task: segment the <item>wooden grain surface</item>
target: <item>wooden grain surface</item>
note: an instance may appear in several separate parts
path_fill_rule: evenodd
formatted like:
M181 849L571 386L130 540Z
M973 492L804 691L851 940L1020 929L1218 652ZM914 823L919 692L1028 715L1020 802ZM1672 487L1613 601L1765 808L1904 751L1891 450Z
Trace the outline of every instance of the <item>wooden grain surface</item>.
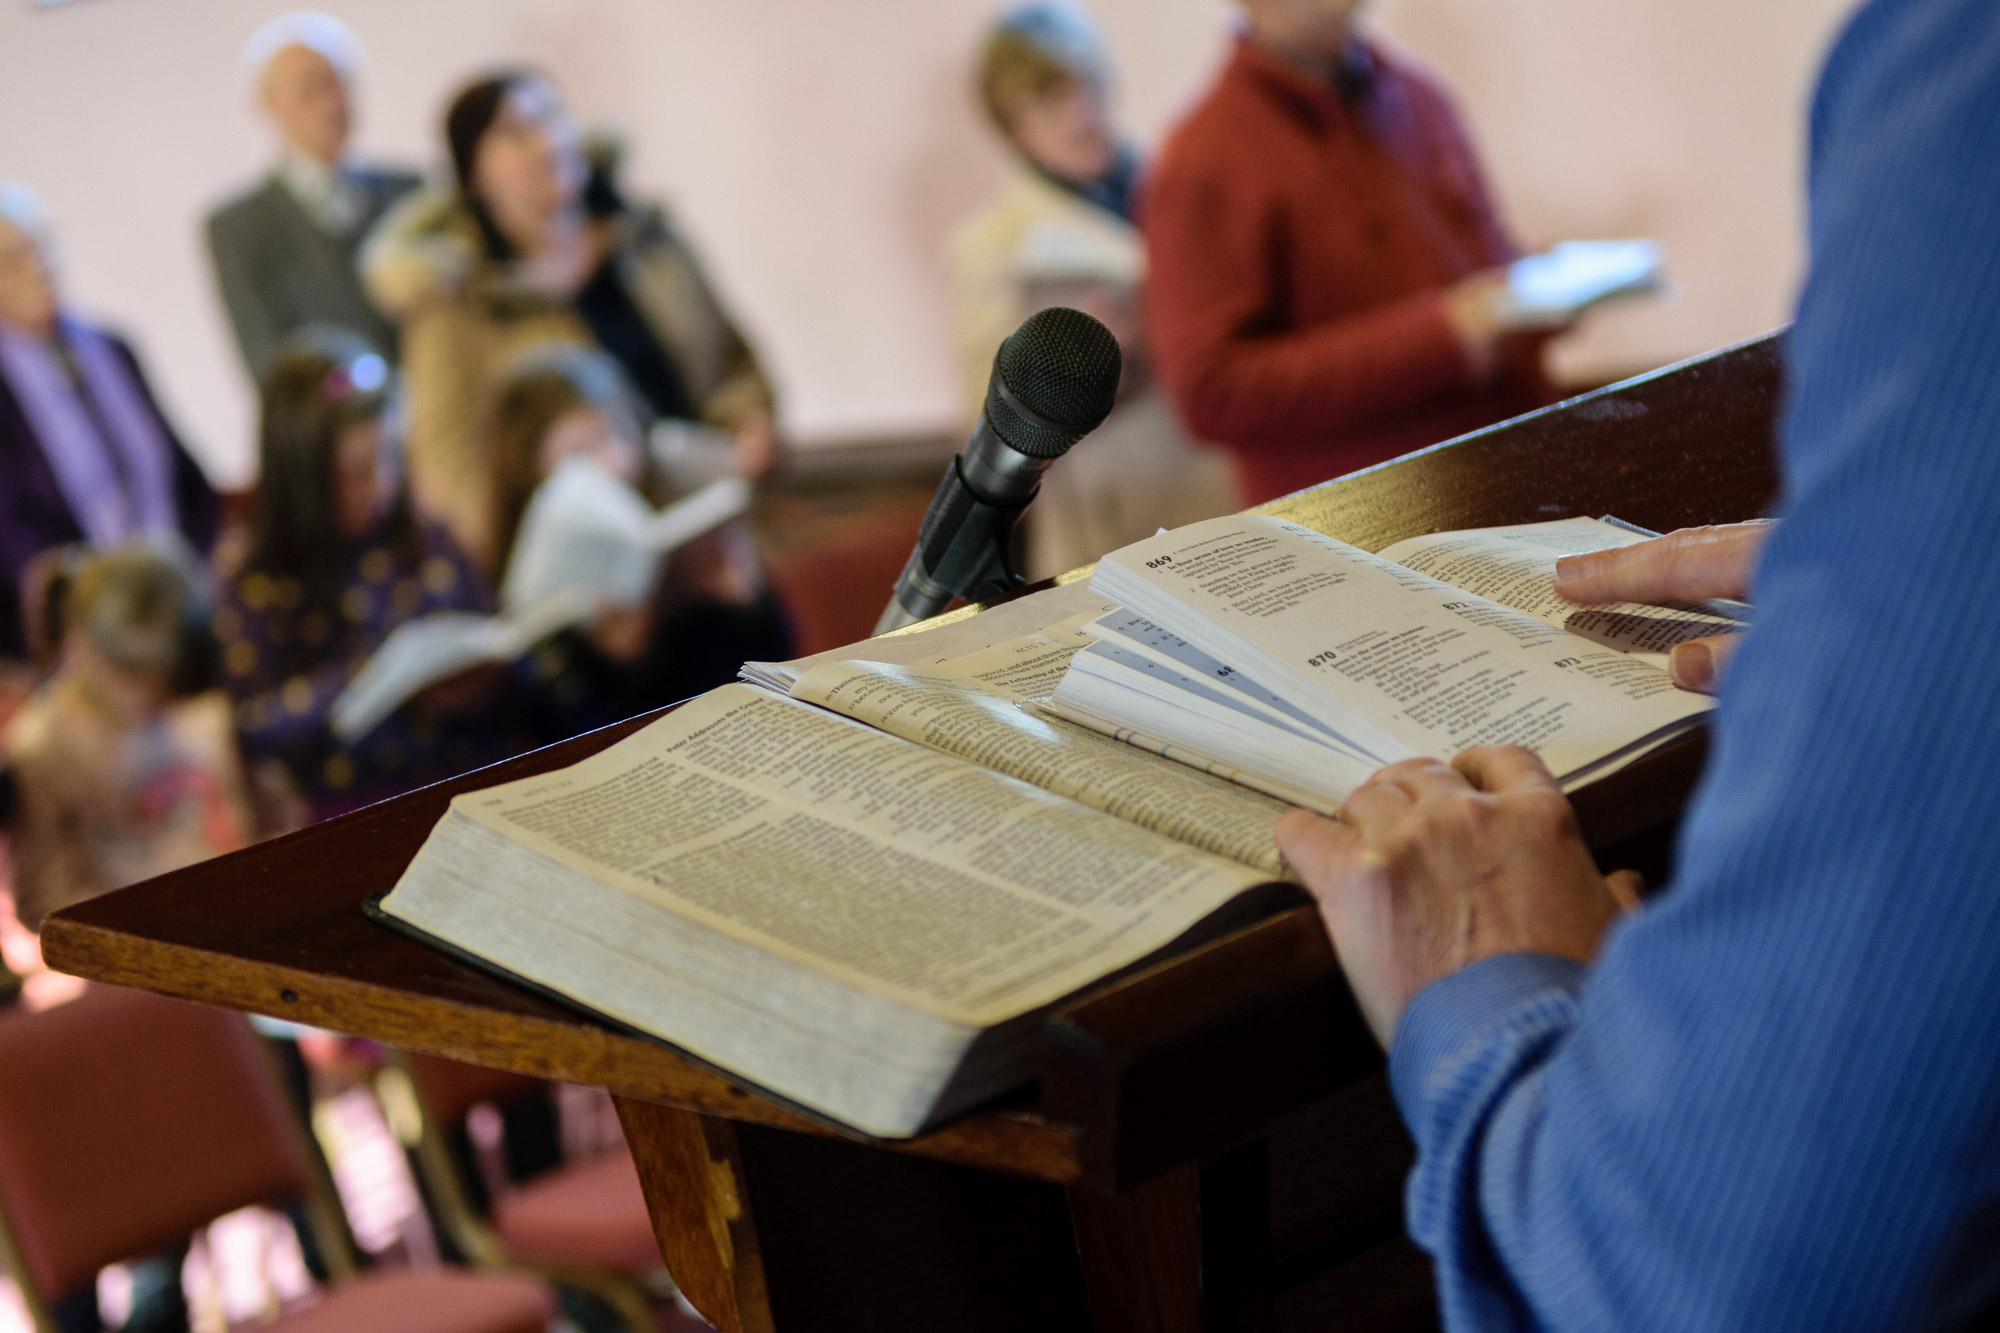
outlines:
M50 920L42 944L50 965L79 975L325 1027L493 1067L608 1088L621 1097L818 1135L832 1132L661 1045L626 1036L369 922L361 902L390 888L454 793L573 763L644 724L644 717L72 908ZM1361 1060L1330 951L1309 913L1295 911L1076 1003L1060 1024L1068 1039L1040 1100L1031 1092L894 1147L904 1152L1062 1184L1113 1188L1224 1146L1245 1119L1297 1110L1347 1063ZM1275 502L1269 509L1370 549L1424 532L1607 512L1655 528L1752 517L1774 496L1773 423L1780 392L1776 339L1767 337ZM1686 748L1579 802L1598 842L1671 815L1700 759ZM1282 976L1285 986L1217 983L1230 977ZM1197 1116L1184 1099L1201 1086L1211 1089Z

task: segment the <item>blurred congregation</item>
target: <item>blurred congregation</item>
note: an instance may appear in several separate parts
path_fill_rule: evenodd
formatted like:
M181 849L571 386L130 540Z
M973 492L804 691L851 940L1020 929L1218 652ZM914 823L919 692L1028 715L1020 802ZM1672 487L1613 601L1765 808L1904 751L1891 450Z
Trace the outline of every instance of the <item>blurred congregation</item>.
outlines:
M744 661L788 659L865 636L906 554L942 452L845 479L787 403L783 329L744 308L679 213L634 180L633 156L650 136L700 137L700 123L605 125L531 46L436 86L425 162L358 150L372 62L402 47L394 28L238 4L245 109L270 144L201 218L202 289L229 331L248 421L239 441L203 443L175 408L186 347L135 335L113 291L76 297L70 205L0 151L0 453L0 1001L52 1015L75 990L38 966L33 934L62 907L681 700L734 678ZM1026 578L1052 577L1153 532L1258 503L1552 403L1569 390L1667 359L1655 348L1565 366L1551 347L1573 330L1524 316L1504 300L1504 265L1554 236L1523 236L1455 95L1423 59L1322 0L1251 0L1202 12L1215 37L1207 76L1179 91L1165 133L1134 134L1119 107L1127 58L1083 6L1058 0L984 13L951 92L980 119L1001 168L924 259L946 317L931 435L960 438L980 409L997 346L1032 311L1070 305L1102 320L1125 350L1118 407L1042 484L1016 558ZM294 1130L330 1152L356 1088L405 1149L428 1237L390 1227L374 1251L493 1270L524 1257L571 1275L556 1297L536 1283L404 1293L404 1307L492 1311L442 1328L693 1326L658 1282L647 1219L606 1102L307 1033L279 1031L283 1079L237 1070L253 1095L290 1104L258 1125L289 1163ZM430 683L360 735L335 726L336 703L395 632L428 616L499 614L527 516L558 472L580 465L660 509L734 476L756 497L746 513L664 553L637 600L605 600L519 655ZM19 1236L5 1259L42 1328L186 1328L185 1243L42 1262ZM353 1162L334 1161L334 1242L292 1217L301 1265L323 1280L369 1228ZM188 1049L227 1064L236 1034L188 1028ZM127 1260L117 1301L92 1273ZM313 1194L325 1162L292 1169ZM783 223L813 228L809 197Z

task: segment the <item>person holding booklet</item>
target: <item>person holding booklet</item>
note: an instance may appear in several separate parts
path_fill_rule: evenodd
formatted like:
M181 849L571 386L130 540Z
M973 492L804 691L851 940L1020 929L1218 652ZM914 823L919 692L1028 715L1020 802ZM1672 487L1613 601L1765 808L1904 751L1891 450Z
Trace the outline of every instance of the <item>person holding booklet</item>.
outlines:
M732 680L745 660L786 657L792 648L791 626L764 579L761 562L741 524L724 524L648 559L644 587L630 600L601 599L587 622L566 628L545 640L524 659L536 737L547 744L672 703ZM560 468L582 462L647 504L674 498L676 474L713 472L685 461L700 443L684 441L675 458L658 458L640 431L640 410L615 359L596 349L558 343L529 351L500 381L487 415L484 432L505 593L513 593L522 572L512 567L525 520ZM716 450L725 473L731 469L731 451L725 439Z
M553 340L598 347L615 358L652 415L704 425L730 436L744 476L767 475L780 459L774 387L685 236L659 206L625 198L616 181L621 148L603 139L588 143L549 79L529 69L495 70L462 86L446 110L443 127L454 187L413 196L384 219L362 251L363 278L373 299L403 325L403 362L410 389L410 458L413 492L485 567L496 570L490 491L478 440L481 412L506 368L528 348Z
M2000 517L2000 452L1992 373L2000 335L2000 11L1979 0L1875 0L1858 10L1828 56L1812 110L1811 267L1785 349L1788 402L1780 434L1785 493L1777 523L1697 531L1564 560L1558 587L1575 602L1756 597L1755 625L1740 638L1706 635L1677 648L1670 664L1683 685L1720 689L1710 769L1682 828L1673 879L1643 911L1619 912L1546 763L1520 748L1481 748L1384 767L1346 798L1336 822L1297 812L1278 829L1287 856L1316 896L1361 1008L1388 1049L1394 1091L1419 1148L1406 1199L1410 1234L1435 1256L1446 1326L1455 1330L1861 1330L1989 1327L2000 1306L2000 1071L2000 827L1989 775L2000 744L2000 570L1988 548Z
M223 679L247 756L281 760L319 819L506 757L529 743L512 714L514 687L504 668L486 668L439 682L365 734L343 740L328 725L333 703L391 632L410 621L444 611L490 613L495 598L481 575L443 528L418 516L407 497L392 430L392 374L382 357L350 334L311 329L290 342L268 368L263 385L259 438L260 473L246 528L226 537L215 558L222 597L214 622L221 645Z
M1556 397L1541 365L1544 344L1593 302L1657 282L1658 254L1644 242L1574 243L1524 260L1507 231L1460 115L1433 75L1356 24L1357 0L1238 0L1244 28L1213 87L1169 137L1145 190L1143 226L1149 254L1148 317L1161 378L1194 433L1227 446L1237 459L1247 500L1255 504L1545 405Z

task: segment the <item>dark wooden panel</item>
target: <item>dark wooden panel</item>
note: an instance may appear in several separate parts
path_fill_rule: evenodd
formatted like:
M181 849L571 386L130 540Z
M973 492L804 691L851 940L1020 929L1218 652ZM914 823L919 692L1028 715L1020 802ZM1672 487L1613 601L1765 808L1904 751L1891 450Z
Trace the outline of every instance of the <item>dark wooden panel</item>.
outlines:
M1290 1273L1278 1285L1287 1287L1352 1256L1354 1247L1347 1242L1384 1218L1399 1218L1403 1187L1415 1150L1391 1097L1384 1072L1354 1082L1331 1097L1273 1124L1267 1137L1270 1172L1270 1219L1274 1263Z
M1099 1189L1124 1189L1178 1163L1208 1156L1377 1068L1382 1056L1352 1002L1313 908L1297 908L1139 973L1060 1010L1046 1031L1042 1110L1079 1131L1085 1180Z
M755 1217L765 1282L776 1327L785 1333L938 1333L1091 1332L1077 1245L1064 1192L1053 1185L763 1126L741 1125L735 1131L750 1208Z
M1430 1260L1407 1239L1397 1237L1385 1241L1307 1284L1277 1296L1275 1327L1278 1333L1436 1333L1441 1327Z
M1775 425L1783 388L1779 340L1774 334L1593 393L1267 505L1260 512L1276 513L1372 551L1422 533L1609 513L1654 530L1752 518L1766 511L1776 495Z
M1086 1190L1072 1190L1069 1200L1074 1233L1082 1265L1094 1333L1204 1333L1203 1296L1207 1202L1202 1193L1199 1172L1184 1165L1120 1195L1105 1195Z
M1273 1159L1269 1140L1260 1138L1234 1148L1202 1166L1199 1175L1201 1245L1201 1305L1204 1333L1271 1333L1273 1313Z

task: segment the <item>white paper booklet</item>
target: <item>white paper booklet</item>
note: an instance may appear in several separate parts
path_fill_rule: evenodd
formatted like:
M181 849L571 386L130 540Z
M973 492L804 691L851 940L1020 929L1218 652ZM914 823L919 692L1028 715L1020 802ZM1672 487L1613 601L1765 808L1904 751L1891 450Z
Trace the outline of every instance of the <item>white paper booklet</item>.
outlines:
M391 633L331 705L329 726L336 738L347 744L365 735L423 689L476 666L514 661L547 636L587 619L595 606L579 589L556 590L538 605L506 618L482 616L474 613L440 613L407 622Z
M663 418L654 424L648 436L647 443L655 467L671 493L686 494L735 475L736 453L734 436L697 422L675 418Z
M1642 538L1614 524L1586 519L1429 535L1371 554L1280 518L1246 515L1202 522L1122 549L1101 560L1090 584L1121 608L1091 623L1098 641L1077 655L1046 707L1057 715L1288 798L1334 807L1376 768L1411 756L1449 756L1480 745L1517 744L1536 750L1566 787L1574 787L1697 725L1713 700L1674 688L1663 667L1674 643L1736 628L1736 620L1697 609L1621 605L1583 610L1554 593L1554 564L1561 555L1628 544Z
M330 724L335 737L348 743L366 734L422 689L475 666L515 660L552 633L585 622L604 605L636 606L650 593L663 555L745 512L751 496L746 482L727 476L658 512L625 483L587 459L573 458L561 464L530 500L502 588L502 615L492 618L469 613L440 613L409 622L392 633L331 705Z
M713 482L658 512L627 484L588 459L572 458L562 463L538 489L526 509L500 592L503 606L509 613L534 605L561 588L581 588L599 603L630 606L645 600L653 585L662 555L745 512L752 498L748 484L734 475Z
M1509 266L1507 290L1510 318L1520 324L1563 323L1589 307L1614 298L1652 291L1661 285L1662 257L1658 242L1650 240L1563 241L1545 252L1520 259Z

